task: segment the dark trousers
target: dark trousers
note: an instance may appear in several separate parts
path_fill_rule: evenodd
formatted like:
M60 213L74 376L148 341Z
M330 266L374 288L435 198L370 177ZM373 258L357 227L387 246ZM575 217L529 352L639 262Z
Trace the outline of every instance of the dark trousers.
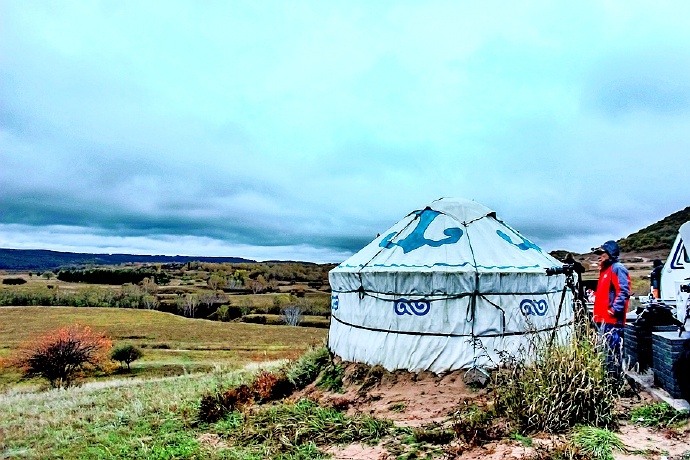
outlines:
M605 368L610 378L617 380L622 379L622 348L623 326L606 323L599 323L599 332L604 344L605 360Z

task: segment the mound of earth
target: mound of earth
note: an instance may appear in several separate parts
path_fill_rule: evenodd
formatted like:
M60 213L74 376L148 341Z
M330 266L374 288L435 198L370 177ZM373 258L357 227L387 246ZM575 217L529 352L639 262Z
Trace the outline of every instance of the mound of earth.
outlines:
M291 396L292 399L309 398L323 405L345 410L348 415L365 414L393 421L396 426L432 432L458 428L453 423L454 416L471 406L485 407L493 404L491 394L485 389L465 383L466 371L457 371L439 375L427 372L413 373L402 371L389 372L382 368L343 363L345 369L342 392L325 391L313 384ZM453 439L409 457L401 455L410 449L385 439L378 446L355 445L332 447L327 451L337 460L386 460L398 458L491 459L532 459L541 460L550 458L548 450L565 442L563 435L536 434L527 440L518 436L511 437L508 427L495 425L495 434L489 426L484 434L470 441L468 436ZM627 452L613 453L616 460L647 459L690 460L690 424L686 423L685 430L657 430L637 426L623 421L617 434L628 448ZM619 408L624 413L654 401L649 394L641 391L640 398L621 398Z
M388 372L380 367L370 367L347 363L343 380L345 384L341 393L325 391L317 387L315 383L293 395L293 399L308 398L316 401L325 406L331 406L347 410L348 416L357 413L393 420L398 426L417 427L434 423L441 423L448 418L454 409L470 402L482 406L487 405L486 390L471 387L464 383L463 371L452 372L444 375L437 375L429 372L415 373L404 371Z

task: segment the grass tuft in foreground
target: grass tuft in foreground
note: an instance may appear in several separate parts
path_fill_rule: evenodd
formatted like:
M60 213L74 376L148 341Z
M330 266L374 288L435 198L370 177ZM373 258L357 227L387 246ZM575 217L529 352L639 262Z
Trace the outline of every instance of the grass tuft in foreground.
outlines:
M296 389L301 389L312 383L324 369L331 359L327 349L324 345L319 347L314 347L308 350L293 363L286 371L287 378L293 384Z
M638 408L632 411L630 416L632 421L637 424L642 426L663 428L683 424L689 417L690 413L687 411L677 411L667 403L663 402L646 405Z
M573 434L573 443L578 446L583 454L587 455L596 460L614 460L613 451L616 450L621 452L625 451L625 447L619 438L609 430L590 426L581 426L576 428Z
M393 428L392 422L365 416L348 417L338 410L321 407L309 400L301 400L295 403L286 403L274 406L261 407L257 406L245 414L232 413L224 420L215 425L215 429L226 438L229 446L247 449L251 452L264 455L268 458L321 458L319 457L300 457L305 449L314 453L314 447L358 442L371 443L377 442L380 438L392 432Z

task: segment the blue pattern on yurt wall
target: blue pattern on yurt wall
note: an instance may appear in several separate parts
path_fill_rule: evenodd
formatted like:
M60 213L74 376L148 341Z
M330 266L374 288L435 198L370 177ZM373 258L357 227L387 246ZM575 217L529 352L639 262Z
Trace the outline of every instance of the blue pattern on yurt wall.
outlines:
M413 301L402 298L394 301L394 310L396 314L401 315L410 315L423 316L429 313L431 305L429 301L425 300L419 300Z
M525 299L521 301L520 306L521 311L526 315L531 315L544 316L548 309L548 305L546 301L542 299L540 300Z

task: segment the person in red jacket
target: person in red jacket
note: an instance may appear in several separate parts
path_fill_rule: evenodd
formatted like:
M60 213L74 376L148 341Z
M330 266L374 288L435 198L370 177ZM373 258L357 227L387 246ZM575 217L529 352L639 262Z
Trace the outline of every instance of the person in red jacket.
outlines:
M594 253L599 255L600 273L594 303L593 318L605 340L607 345L607 370L617 379L621 378L622 346L622 336L629 304L631 283L629 273L625 266L618 260L620 253L619 245L614 241L606 241L601 247L594 249Z

